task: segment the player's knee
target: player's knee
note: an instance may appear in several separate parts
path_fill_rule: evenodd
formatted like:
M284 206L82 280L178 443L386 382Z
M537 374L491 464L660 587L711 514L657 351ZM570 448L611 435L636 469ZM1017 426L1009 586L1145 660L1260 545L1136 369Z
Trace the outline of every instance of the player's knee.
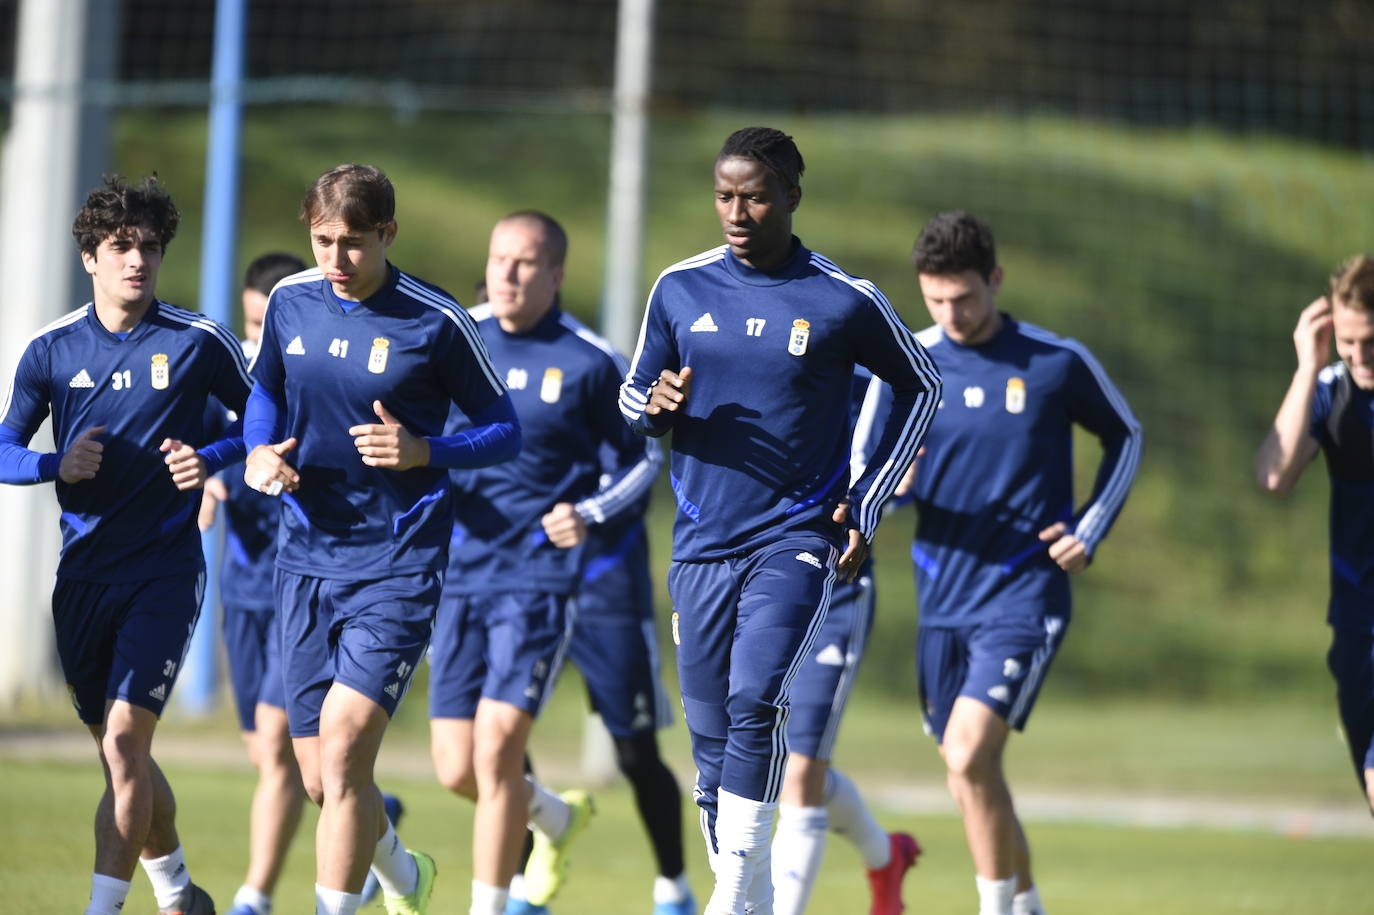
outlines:
M490 740L477 742L473 750L472 769L477 782L522 780L524 776L524 748L516 741L504 735Z
M656 735L651 733L626 737L613 737L617 765L620 771L632 783L650 777L660 768L661 764Z
M965 784L980 785L989 783L1000 779L1000 761L998 757L979 744L947 740L942 749L947 769L948 779L952 787Z
M441 786L454 793L474 800L477 793L477 783L471 759L462 758L457 754L439 751L437 747L432 756L437 780Z
M112 731L105 734L101 741L101 750L113 781L117 783L137 778L149 771L147 754L145 745L132 734Z

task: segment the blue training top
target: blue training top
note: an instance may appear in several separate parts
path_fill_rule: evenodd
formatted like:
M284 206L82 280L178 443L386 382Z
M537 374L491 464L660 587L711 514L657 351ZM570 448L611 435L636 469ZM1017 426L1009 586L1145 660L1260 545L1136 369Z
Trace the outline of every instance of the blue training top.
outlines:
M939 366L945 382L945 396L919 462L913 492L919 515L912 551L922 626L965 626L1001 617L1070 613L1069 576L1048 555L1049 544L1038 540L1039 531L1062 520L1092 554L1122 509L1139 463L1142 438L1139 424L1097 360L1081 344L1003 315L1004 325L992 339L972 347L955 343L936 325L917 334ZM1077 423L1098 437L1105 449L1090 499L1076 512L1073 498L1072 426Z
M1374 632L1374 392L1359 389L1353 382L1343 361L1322 369L1314 396L1310 431L1324 451L1331 485L1329 525L1331 572L1331 594L1327 621L1335 628L1365 633Z
M519 448L519 426L473 321L447 293L388 265L389 277L378 292L345 310L317 268L281 280L269 298L260 350L251 369L259 385L249 405L244 430L248 448L296 437L299 446L284 458L301 473L300 489L283 497L276 566L296 574L343 580L368 580L445 568L452 514L447 467L505 460ZM365 465L348 430L355 425L380 423L372 404L377 400L413 434L431 438L431 464L400 471ZM483 424L459 439L440 437L453 404Z
M251 387L240 345L227 328L197 313L155 300L139 323L123 338L105 329L89 303L37 332L27 343L0 413L0 482L28 484L55 480L64 543L58 573L62 578L99 583L121 583L189 573L204 567L197 527L200 490L177 491L158 447L168 437L199 447L210 472L243 459L243 440L238 436L208 445L203 418L210 395L241 411ZM69 485L57 478L61 455L87 428L105 426L98 438L105 448L95 477ZM43 455L26 447L51 408L57 453Z
M791 257L771 272L743 265L724 245L674 265L661 273L650 295L633 364L621 388L620 409L635 431L658 436L672 428L671 484L679 506L674 532L674 560L712 560L746 553L792 533L813 532L835 541L841 532L831 519L835 504L848 493L853 523L871 543L883 506L922 441L938 400L939 371L873 283L848 275L794 238ZM852 372L859 363L892 384L897 398L863 477L850 481L849 413ZM693 369L686 410L652 416L644 412L661 369Z
M522 333L506 333L485 305L471 310L488 350L504 378L521 424L524 447L514 460L484 468L451 472L456 492L456 514L446 591L453 593L484 593L496 590L536 590L568 595L576 588L585 548L561 549L549 543L540 520L557 502L573 502L592 530L633 516L646 500L659 466L658 447L631 433L618 415L615 396L626 365L608 343L554 305L539 323ZM456 412L450 419L449 431L462 431L471 423ZM602 450L610 452L606 477L602 483Z

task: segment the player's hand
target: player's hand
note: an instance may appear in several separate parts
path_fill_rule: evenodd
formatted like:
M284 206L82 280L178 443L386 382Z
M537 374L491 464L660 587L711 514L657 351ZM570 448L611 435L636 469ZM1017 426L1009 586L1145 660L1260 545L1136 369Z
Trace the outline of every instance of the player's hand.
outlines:
M857 528L847 528L848 544L837 564L837 573L842 581L849 583L855 580L859 571L869 554L869 544ZM832 514L832 519L836 524L847 525L849 518L850 502L849 498L843 498L837 505Z
M374 410L381 423L355 425L348 430L365 465L400 470L429 465L430 456L428 439L412 435L378 400L373 403Z
M1039 539L1050 544L1048 554L1061 568L1068 572L1076 572L1086 568L1090 560L1086 547L1080 540L1068 532L1068 526L1063 522L1058 522L1039 532Z
M164 461L176 487L183 492L202 487L209 476L205 462L195 449L177 439L165 438L158 450L166 454Z
M1319 371L1329 359L1333 325L1330 299L1323 295L1302 310L1293 335L1299 369L1311 372Z
M198 518L198 528L203 532L210 530L216 518L218 503L228 500L228 490L223 480L218 476L211 476L205 483Z
M94 478L102 461L103 444L93 438L105 431L105 426L95 426L84 430L64 453L59 464L59 478L65 483L74 484L82 480Z
M869 545L861 531L855 528L847 528L848 545L838 561L837 566L837 573L841 581L851 584L858 576L861 568L869 555Z
M246 457L244 473L245 482L254 489L271 496L277 496L284 492L294 492L299 488L300 480L299 474L283 457L299 444L293 436L280 443L256 446Z
M549 540L554 546L564 549L568 549L579 545L586 540L587 526L584 518L572 503L562 502L556 504L549 512L542 516L541 521L544 530Z
M692 371L691 366L684 366L678 373L668 369L662 370L658 379L651 388L646 412L651 415L657 415L663 412L678 412L684 408L690 394Z
M918 451L916 457L918 459L912 461L893 493L894 498L901 498L907 495L910 491L914 484L916 476L918 460L926 453L926 449L923 445Z

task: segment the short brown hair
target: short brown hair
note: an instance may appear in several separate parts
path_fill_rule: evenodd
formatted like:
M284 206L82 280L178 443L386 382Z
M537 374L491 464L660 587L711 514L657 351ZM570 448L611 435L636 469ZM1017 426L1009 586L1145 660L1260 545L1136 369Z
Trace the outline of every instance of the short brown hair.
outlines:
M1333 301L1345 307L1367 312L1374 312L1374 258L1367 254L1358 254L1344 260L1332 274L1330 280L1330 294Z
M357 231L382 230L395 219L395 196L393 184L380 169L372 166L353 164L342 164L322 173L307 192L301 206L300 218L309 225L330 219L338 219L351 229Z

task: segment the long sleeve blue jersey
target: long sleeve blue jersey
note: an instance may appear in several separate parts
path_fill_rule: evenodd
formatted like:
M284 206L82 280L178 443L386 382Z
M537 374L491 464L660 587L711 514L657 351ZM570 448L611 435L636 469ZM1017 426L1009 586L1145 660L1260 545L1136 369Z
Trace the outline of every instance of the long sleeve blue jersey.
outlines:
M1329 527L1331 574L1331 594L1327 621L1337 629L1362 633L1374 633L1374 393L1356 387L1344 363L1336 363L1322 370L1314 396L1310 430L1324 452L1331 486Z
M540 520L557 502L572 502L591 527L616 524L640 514L660 463L657 446L631 433L617 413L615 395L626 365L609 344L555 305L539 323L521 334L505 332L485 305L472 310L492 360L503 376L521 423L523 446L516 459L482 469L452 471L456 496L456 515L446 590L455 594L529 589L565 594L574 591L581 570L584 548L561 549L548 542ZM450 418L450 432L467 428L468 418L456 413Z
M912 551L922 626L964 626L999 617L1070 612L1069 576L1050 558L1038 532L1062 520L1092 554L1121 510L1135 476L1141 452L1141 429L1125 400L1089 351L1077 342L1004 316L1005 325L991 340L972 347L953 342L936 326L917 334L939 366L945 383L943 399L918 465L913 492L919 515ZM1079 424L1101 440L1104 452L1090 498L1075 511L1073 490L1072 425Z
M503 399L506 391L467 312L443 291L391 266L388 279L376 293L345 311L317 268L284 279L270 295L260 347L251 371L266 398L285 407L272 441L296 437L299 446L284 457L301 473L300 489L284 496L276 565L295 574L343 580L366 580L445 568L452 513L448 471L440 465L398 471L365 465L348 430L355 425L379 422L372 403L379 400L414 436L441 436L452 405L473 416ZM245 420L245 435L258 426L256 393Z
M935 365L873 283L850 276L794 239L793 255L774 271L760 271L744 265L724 245L672 266L660 275L650 295L632 366L620 391L620 410L635 431L655 436L672 429L671 482L679 508L674 531L675 560L710 560L745 553L795 532L817 532L834 539L838 532L831 518L836 503L848 494L852 523L871 541L883 507L921 443L939 400L940 377ZM850 383L857 363L890 383L895 401L862 477L850 480ZM644 411L661 369L692 368L690 395L683 411L652 416Z
M64 540L58 574L64 578L100 583L121 583L190 572L204 565L196 523L201 491L177 491L158 447L169 437L200 448L208 444L204 421L207 399L212 396L241 411L251 386L240 344L228 329L196 313L155 300L141 321L123 338L103 328L90 303L42 329L28 341L0 412L0 468L5 482L30 483L55 480ZM96 477L69 485L57 478L60 455L87 429L98 425L106 430L97 437L104 449ZM39 455L26 447L51 409L57 454ZM241 440L230 451L206 462L212 471L225 461L243 457Z

